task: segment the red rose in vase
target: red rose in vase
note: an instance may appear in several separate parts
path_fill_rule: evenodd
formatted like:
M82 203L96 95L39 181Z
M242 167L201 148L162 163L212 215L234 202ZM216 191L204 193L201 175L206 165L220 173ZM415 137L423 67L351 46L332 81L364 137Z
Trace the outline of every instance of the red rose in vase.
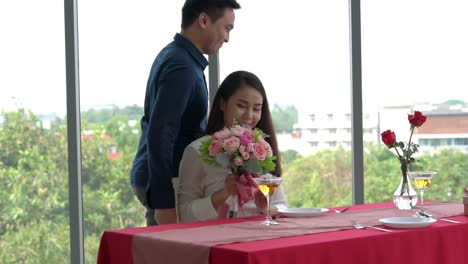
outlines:
M393 131L389 130L384 131L381 135L382 142L390 149L394 148L396 152L398 158L400 162L400 167L402 175L401 190L399 196L407 195L411 198L410 191L414 192L416 196L416 200L410 202L408 206L401 206L405 209L410 209L416 204L417 200L417 195L412 187L408 182L407 175L409 165L417 161L411 156L418 151L419 145L411 142L413 133L415 128L423 125L426 121L426 117L420 111L415 111L413 115L409 114L408 116L408 120L410 124L410 135L408 143L402 142L404 141L397 142L395 133ZM397 203L394 198L395 203L400 209L400 207ZM412 199L405 198L408 200L412 200ZM393 195L397 195L397 192Z
M414 115L408 115L408 119L411 125L415 127L419 127L423 125L426 121L426 116L424 116L421 112L417 111L415 111Z
M394 132L390 130L386 130L381 134L382 138L382 142L383 141L385 145L390 146L394 145L396 141L396 136Z

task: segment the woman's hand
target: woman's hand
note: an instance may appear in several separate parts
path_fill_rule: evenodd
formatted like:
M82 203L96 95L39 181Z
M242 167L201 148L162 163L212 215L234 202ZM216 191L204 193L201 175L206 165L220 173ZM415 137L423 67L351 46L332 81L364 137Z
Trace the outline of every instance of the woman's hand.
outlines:
M167 224L177 223L177 217L175 208L170 208L168 209L156 209L155 212L154 218L158 225Z
M214 208L218 208L224 204L225 202L229 197L229 196L237 194L237 177L239 177L232 174L230 174L226 176L223 188L216 192L212 194L211 199Z
M257 191L255 194L255 204L257 208L258 209L263 213L267 212L266 211L267 206L267 202L266 198L262 193L261 191Z
M232 174L230 174L226 176L224 184L224 191L227 195L226 199L228 196L233 195L237 194L238 190L237 189L237 178L239 177Z
M267 200L265 196L263 195L261 191L257 191L255 195L255 202L257 209L259 209L264 215L267 211ZM276 207L277 206L270 205L270 211L271 215L277 214L278 210Z

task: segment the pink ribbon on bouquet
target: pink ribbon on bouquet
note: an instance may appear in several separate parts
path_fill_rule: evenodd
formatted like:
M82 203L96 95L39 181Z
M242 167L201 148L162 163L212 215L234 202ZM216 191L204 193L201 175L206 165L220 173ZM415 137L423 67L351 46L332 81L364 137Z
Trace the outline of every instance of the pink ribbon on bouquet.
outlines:
M237 189L238 193L237 198L238 206L241 207L246 203L255 198L255 194L259 191L258 186L253 179L260 176L255 173L244 173L238 177L237 184ZM228 212L230 208L226 202L220 209L218 213L219 219L226 218Z
M238 196L239 196L238 203L239 201L239 206L242 206L249 201L255 198L255 195L258 190L259 192L258 186L254 180L252 179L259 177L259 175L255 173L246 173L239 176L237 184Z

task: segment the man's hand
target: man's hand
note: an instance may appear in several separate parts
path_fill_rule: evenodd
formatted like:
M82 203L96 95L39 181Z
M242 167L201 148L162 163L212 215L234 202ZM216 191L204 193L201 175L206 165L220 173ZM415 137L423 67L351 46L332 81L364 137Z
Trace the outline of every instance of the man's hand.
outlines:
M165 224L170 224L177 223L177 217L175 208L171 208L169 209L156 209L155 212L154 218L156 222L160 225Z

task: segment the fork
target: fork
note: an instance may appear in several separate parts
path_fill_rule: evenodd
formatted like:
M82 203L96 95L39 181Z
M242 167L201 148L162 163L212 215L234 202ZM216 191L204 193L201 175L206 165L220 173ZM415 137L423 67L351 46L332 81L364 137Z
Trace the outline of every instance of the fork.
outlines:
M347 207L341 210L332 209L337 213L343 213L349 210L350 208L351 207Z
M359 224L355 221L351 221L352 226L357 229L373 228L374 229L386 232L392 232L394 231L390 230L382 228L371 226L363 226Z

